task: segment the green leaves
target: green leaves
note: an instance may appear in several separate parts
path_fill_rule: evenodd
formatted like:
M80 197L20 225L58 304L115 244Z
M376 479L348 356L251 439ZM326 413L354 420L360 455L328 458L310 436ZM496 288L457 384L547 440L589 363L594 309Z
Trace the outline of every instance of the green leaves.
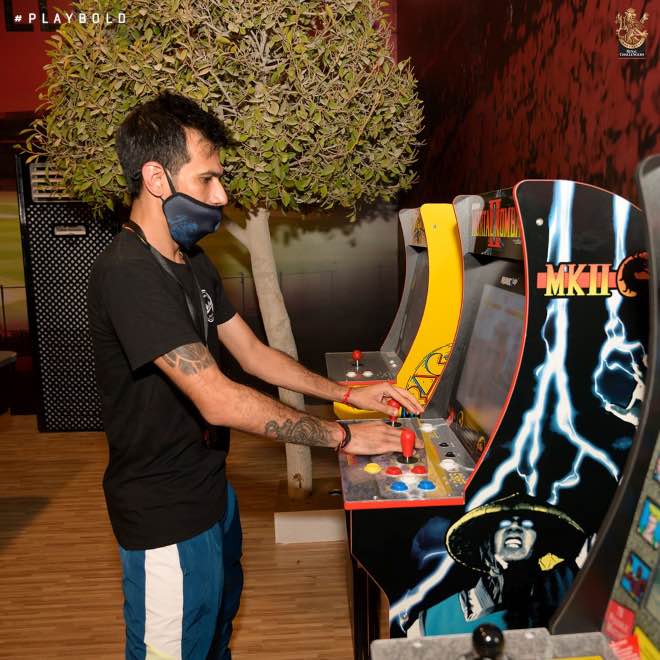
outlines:
M133 107L166 88L183 92L223 118L237 142L222 151L223 164L232 175L228 188L235 204L248 208L261 204L293 210L312 205L328 208L338 204L352 208L357 202L394 197L399 189L412 185L423 114L409 63L392 61L379 0L214 0L203 4L192 0L163 0L155 12L151 0L134 0L126 10L126 23L111 26L66 24L51 38L46 81L41 89L45 102L46 116L34 122L26 144L30 155L44 155L70 186L69 193L101 208L114 198L126 198L125 184L114 148L115 128ZM73 11L94 12L92 0L73 2ZM114 11L120 10L117 0L106 0Z
M113 170L109 170L102 175L99 181L99 186L102 188L106 187L110 182L117 174Z

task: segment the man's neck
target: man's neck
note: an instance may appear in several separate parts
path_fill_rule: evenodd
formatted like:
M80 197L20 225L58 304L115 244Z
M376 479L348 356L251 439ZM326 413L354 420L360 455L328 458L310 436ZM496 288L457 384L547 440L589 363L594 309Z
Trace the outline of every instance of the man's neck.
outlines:
M167 223L163 213L150 208L148 209L138 201L134 201L131 210L130 217L143 231L147 242L166 258L177 263L184 263L183 258L178 245L172 238L168 228Z

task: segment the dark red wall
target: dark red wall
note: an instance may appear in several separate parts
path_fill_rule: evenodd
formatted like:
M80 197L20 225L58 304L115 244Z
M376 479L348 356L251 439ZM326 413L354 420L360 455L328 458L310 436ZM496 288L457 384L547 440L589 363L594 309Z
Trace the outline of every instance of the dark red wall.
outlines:
M643 156L660 150L660 72L658 62L660 31L660 1L612 0L567 1L398 0L398 58L411 57L425 105L426 144L419 163L420 181L405 203L410 205L431 201L450 201L456 194L481 192L511 185L524 178L566 178L597 184L634 201L638 200L633 177L636 165ZM649 12L647 50L645 60L620 60L615 32L615 16L632 5L639 15Z
M40 0L0 0L0 63L0 149L0 191L15 189L14 145L25 138L18 133L28 127L34 116L34 111L40 103L37 89L45 80L46 76L43 67L49 60L46 52L48 48L46 42L54 33L40 26ZM70 0L41 0L41 4L46 6L45 18L50 24L57 12L55 5L67 12L70 8ZM23 18L20 23L13 23L10 18L19 15ZM30 13L36 14L36 20L31 24L27 21ZM14 29L22 26L22 31Z
M42 29L39 23L41 13L39 0L2 0L2 14L0 14L0 60L3 64L0 68L0 110L1 114L32 112L39 104L37 88L45 79L43 67L48 61L46 40L53 36L53 32ZM46 7L45 17L47 21L52 22L57 11L55 5L65 11L70 9L70 0L42 0L42 4ZM20 23L11 23L8 30L7 15L20 15L22 19ZM27 23L30 11L38 16L32 24ZM22 27L27 31L15 31L15 27Z

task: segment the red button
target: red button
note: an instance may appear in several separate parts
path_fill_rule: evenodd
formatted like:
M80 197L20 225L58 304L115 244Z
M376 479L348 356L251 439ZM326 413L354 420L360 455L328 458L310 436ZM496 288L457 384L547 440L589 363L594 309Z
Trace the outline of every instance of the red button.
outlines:
M402 470L400 468L393 466L386 468L386 474L394 476L398 476L402 474Z
M416 474L426 474L427 470L425 466L421 465L416 465L418 466L413 467L411 471Z

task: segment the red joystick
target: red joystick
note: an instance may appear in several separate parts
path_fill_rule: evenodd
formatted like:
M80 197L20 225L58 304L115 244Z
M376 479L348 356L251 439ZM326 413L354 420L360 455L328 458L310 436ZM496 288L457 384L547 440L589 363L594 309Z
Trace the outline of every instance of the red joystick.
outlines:
M400 405L395 399L391 398L386 404L391 408L391 413L389 416L389 421L391 425L395 424L399 415L399 411Z
M355 367L359 366L359 363L362 358L362 351L358 349L352 351L352 357Z
M411 429L404 429L401 433L400 439L401 443L402 453L405 458L408 459L413 455L416 435Z

